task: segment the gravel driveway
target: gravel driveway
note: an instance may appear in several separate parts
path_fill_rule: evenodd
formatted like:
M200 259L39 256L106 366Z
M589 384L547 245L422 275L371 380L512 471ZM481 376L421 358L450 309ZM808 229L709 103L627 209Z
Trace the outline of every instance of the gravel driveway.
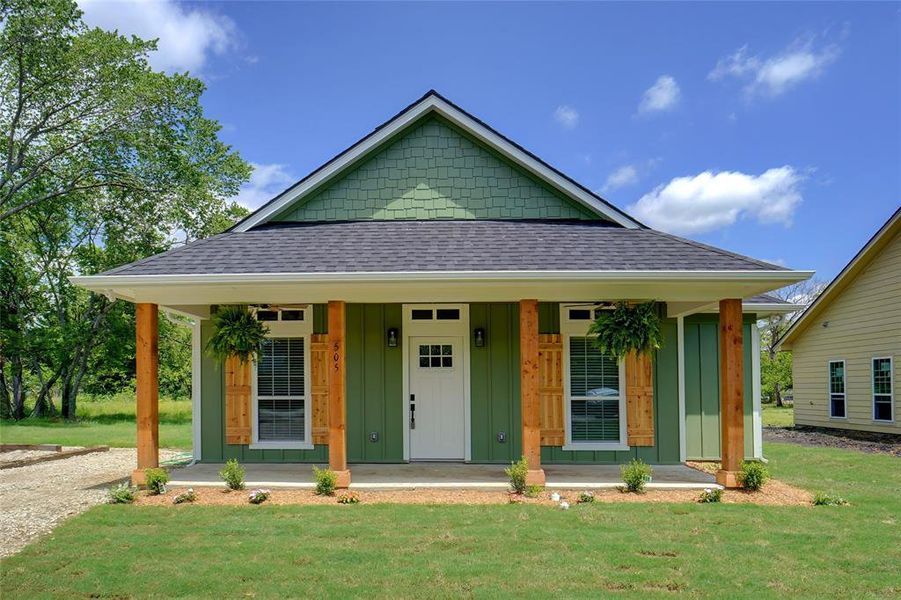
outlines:
M0 471L0 557L8 556L17 552L36 537L49 531L59 522L104 501L107 490L112 484L125 480L129 477L136 463L136 449L111 448L108 452L100 452ZM176 451L160 450L160 460L166 460L178 455Z

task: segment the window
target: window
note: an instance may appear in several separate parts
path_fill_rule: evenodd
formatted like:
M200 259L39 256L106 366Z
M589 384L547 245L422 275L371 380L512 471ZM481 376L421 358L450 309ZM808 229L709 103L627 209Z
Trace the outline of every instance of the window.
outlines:
M461 312L459 308L438 308L436 309L412 309L411 314L411 319L417 321L439 320L440 321L459 321L461 316Z
M892 357L872 358L873 415L873 419L879 421L893 421L893 402Z
M437 345L427 345L423 344L419 346L419 368L453 368L453 352L452 345L447 344Z
M256 378L257 390L257 437L259 441L305 441L305 397L304 338L299 337L291 338L269 338L262 345Z
M569 339L569 367L570 429L572 442L620 442L620 371L618 363L614 358L601 354L590 337L572 335Z
M830 418L846 418L846 394L845 371L845 362L842 360L830 361L828 367L829 381Z

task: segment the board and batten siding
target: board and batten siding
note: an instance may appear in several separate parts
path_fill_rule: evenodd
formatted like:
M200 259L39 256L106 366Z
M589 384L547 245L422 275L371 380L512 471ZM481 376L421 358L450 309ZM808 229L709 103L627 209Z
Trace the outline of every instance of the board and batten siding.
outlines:
M899 397L901 350L901 233L898 233L888 244L823 310L798 336L792 345L795 424L893 433L901 433L901 411ZM875 357L893 357L894 423L885 423L873 421L871 360ZM827 365L830 360L845 360L846 375L847 419L830 418Z

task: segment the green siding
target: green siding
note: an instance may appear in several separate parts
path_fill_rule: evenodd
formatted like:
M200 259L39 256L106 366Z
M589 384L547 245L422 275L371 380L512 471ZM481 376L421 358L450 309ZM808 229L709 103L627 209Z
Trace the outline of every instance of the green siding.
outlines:
M471 457L472 462L494 463L506 463L518 458L521 452L520 390L519 365L519 312L517 304L470 304L470 324L472 329L485 328L487 341L484 347L478 348L471 344L471 436L472 440ZM498 432L506 432L506 443L497 442Z
M684 324L686 413L686 454L689 459L719 460L720 456L720 418L719 375L719 333L718 314L706 315L693 315L685 318ZM753 422L752 418L753 404L751 331L754 321L753 315L746 315L743 328L744 370L745 454L749 457L753 456Z
M593 220L601 218L582 206L548 187L441 118L430 115L378 149L354 168L310 196L286 208L273 220L290 221L377 220L396 219L473 219L560 218Z
M549 303L543 302L539 304L539 334L554 334L560 332L560 314L559 303Z
M542 447L542 462L547 464L564 463L581 463L612 464L623 463L635 458L639 458L650 464L674 464L679 462L678 367L677 345L677 327L675 319L664 319L660 325L664 340L660 350L655 353L654 364L654 399L655 445L651 447L642 447L632 448L626 451L566 451L559 447Z
M346 311L347 380L347 456L349 462L401 462L403 458L403 364L401 347L387 348L386 333L389 328L402 328L402 306L398 304L347 304ZM378 442L371 442L368 435L372 432L378 432Z

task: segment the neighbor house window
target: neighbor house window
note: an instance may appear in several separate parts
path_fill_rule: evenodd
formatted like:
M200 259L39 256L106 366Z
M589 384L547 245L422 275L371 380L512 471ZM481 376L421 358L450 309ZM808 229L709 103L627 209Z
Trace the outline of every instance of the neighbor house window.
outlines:
M570 336L569 341L569 379L570 429L572 442L620 442L620 376L618 362L613 358L604 354L596 347L593 339L586 336Z
M257 319L266 322L269 333L260 350L259 358L255 365L254 388L253 445L265 448L310 448L310 398L308 354L312 323L306 317L307 310L291 308L275 310L257 310Z
M846 418L846 385L845 362L842 360L830 361L828 366L829 386L830 417L835 418Z
M872 358L873 415L873 419L879 421L893 421L893 393L892 358L888 357Z

